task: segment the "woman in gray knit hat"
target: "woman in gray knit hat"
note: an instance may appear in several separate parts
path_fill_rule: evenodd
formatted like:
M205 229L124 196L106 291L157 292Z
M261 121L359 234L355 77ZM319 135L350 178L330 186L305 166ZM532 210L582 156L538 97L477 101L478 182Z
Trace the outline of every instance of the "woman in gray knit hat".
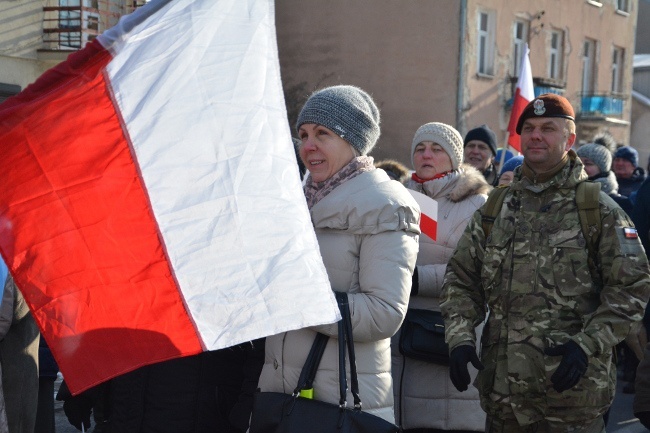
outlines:
M422 233L419 239L419 250L416 269L413 278L409 309L435 311L439 312L441 291L446 266L472 214L486 201L488 192L492 189L487 183L481 172L469 164L463 164L463 139L456 129L443 123L433 122L421 126L414 135L411 148L411 159L415 172L405 186L435 199L438 206L436 241ZM478 393L476 389L461 393L450 382L448 366L430 363L412 357L405 351L400 349L401 332L393 338L392 352L396 418L405 431L430 432L452 431L459 432L485 431L485 414L480 406Z
M610 196L627 213L631 215L633 207L632 203L628 197L620 195L618 191L619 186L615 174L611 170L613 156L611 152L605 144L597 143L588 143L579 147L576 152L578 156L582 161L586 172L590 180L601 184L601 190Z
M299 115L296 127L300 139L299 154L309 173L305 181L304 191L323 259L333 290L347 293L351 312L360 391L364 410L390 421L394 421L392 385L390 370L390 338L398 329L405 315L418 246L420 212L417 204L402 184L390 179L383 170L375 169L372 158L366 155L376 143L380 133L380 115L375 103L367 93L355 86L333 86L316 92L308 99ZM339 404L337 324L326 325L291 331L267 338L265 363L259 382L260 390L291 393L297 384L299 376L317 332L330 337L313 386L315 400ZM350 393L346 401L354 401Z

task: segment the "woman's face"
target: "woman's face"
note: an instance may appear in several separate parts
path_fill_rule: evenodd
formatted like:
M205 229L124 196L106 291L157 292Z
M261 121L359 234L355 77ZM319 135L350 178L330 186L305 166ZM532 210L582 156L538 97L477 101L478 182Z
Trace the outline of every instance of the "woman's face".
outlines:
M588 176L590 178L599 174L600 173L600 169L599 168L590 158L586 157L582 157L579 159L581 159L583 163L584 169Z
M452 163L450 157L440 145L430 141L425 141L419 143L415 148L413 157L413 161L416 174L420 179L426 180L431 179L438 174L447 172L452 170Z
M499 178L498 184L499 186L504 185L509 185L514 179L514 172L512 171L508 171L502 173Z
M301 125L298 132L301 143L299 150L300 157L312 176L312 180L316 182L322 182L328 179L350 162L356 156L351 145L331 130L321 125L309 123Z

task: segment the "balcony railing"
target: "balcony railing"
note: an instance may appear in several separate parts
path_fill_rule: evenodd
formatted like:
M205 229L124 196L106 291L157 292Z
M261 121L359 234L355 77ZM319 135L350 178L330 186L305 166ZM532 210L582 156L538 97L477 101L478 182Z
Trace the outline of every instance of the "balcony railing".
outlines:
M565 94L564 88L560 88L548 86L534 86L534 94L536 98L543 94L550 93L561 95Z
M68 51L81 49L87 43L107 29L115 25L121 16L131 12L138 7L144 4L147 0L47 0L43 9L44 13L43 24L43 48L39 51Z
M580 113L582 117L603 116L621 116L623 113L625 98L619 95L605 94L580 94L580 100L581 104Z

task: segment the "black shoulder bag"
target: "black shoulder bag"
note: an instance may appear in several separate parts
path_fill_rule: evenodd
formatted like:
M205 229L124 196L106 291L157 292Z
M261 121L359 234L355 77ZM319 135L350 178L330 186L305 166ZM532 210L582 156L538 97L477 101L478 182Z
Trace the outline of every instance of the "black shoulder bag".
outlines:
M416 359L422 361L443 365L449 365L449 348L445 341L445 330L444 321L441 313L437 311L416 309L408 309L404 322L402 326L399 341L399 352L406 357Z
M274 392L260 392L255 394L249 433L395 433L400 430L397 426L379 417L362 411L360 398L349 307L346 293L335 292L343 320L338 323L339 369L340 400L338 405L300 397L300 391L311 388L314 379L329 337L318 333L301 372L298 384L291 395ZM351 373L351 391L354 398L354 407L346 407L347 380L346 375L346 341Z

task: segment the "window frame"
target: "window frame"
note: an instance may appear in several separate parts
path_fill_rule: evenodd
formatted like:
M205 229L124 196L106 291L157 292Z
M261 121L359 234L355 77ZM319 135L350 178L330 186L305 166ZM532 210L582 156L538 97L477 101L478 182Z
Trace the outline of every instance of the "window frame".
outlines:
M616 11L618 12L626 15L630 13L630 0L616 0Z
M552 29L549 34L549 58L547 71L549 79L558 80L563 80L564 76L563 65L564 67L564 31L559 29ZM557 46L553 47L553 37L557 35Z
M477 16L477 65L476 69L478 76L493 77L495 69L495 52L496 30L496 10L480 9ZM485 16L486 29L482 28L483 21L481 17Z
M520 73L521 62L524 54L524 47L528 42L530 27L530 22L522 19L516 19L513 24L513 31L512 35L513 39L512 48L513 58L513 62L511 66L511 76L518 77ZM521 37L518 37L518 31L521 27Z
M596 88L597 72L597 58L596 60L598 43L595 39L586 38L583 43L582 58L582 78L581 89L583 94L593 94Z
M612 54L611 59L612 63L611 68L612 73L612 77L610 89L612 94L623 94L624 82L625 54L625 48L614 45L612 49Z

